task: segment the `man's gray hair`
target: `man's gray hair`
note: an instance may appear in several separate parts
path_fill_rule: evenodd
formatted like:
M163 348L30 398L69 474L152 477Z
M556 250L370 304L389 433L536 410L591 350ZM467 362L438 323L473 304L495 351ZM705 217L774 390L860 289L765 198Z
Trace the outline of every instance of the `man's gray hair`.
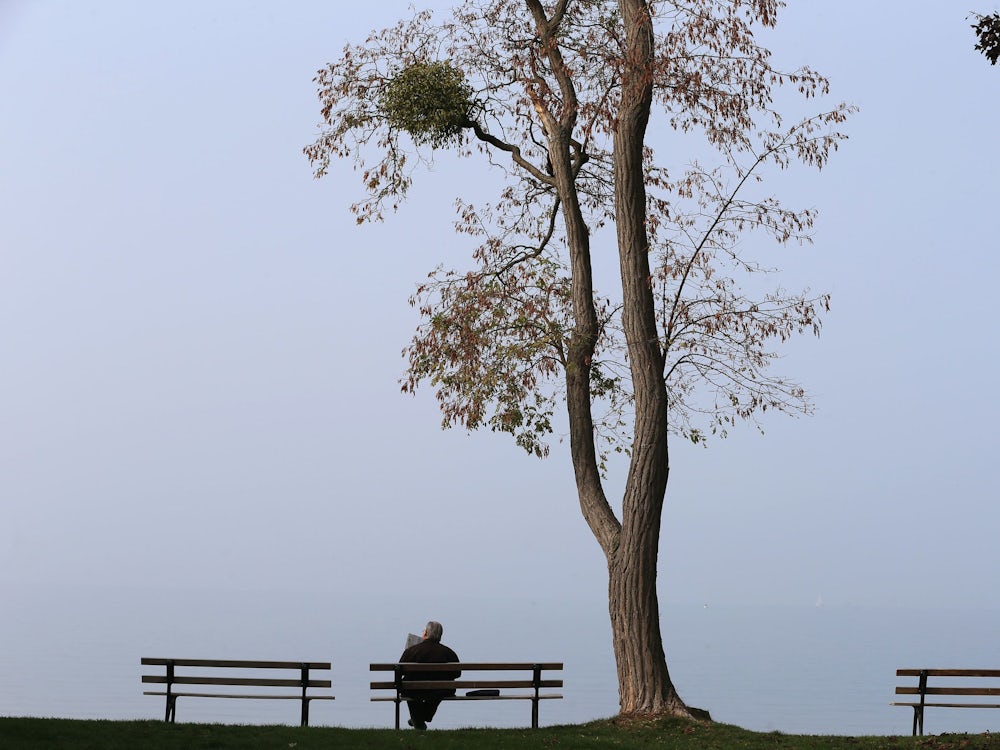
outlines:
M443 627L439 622L433 621L429 621L426 626L425 630L426 638L432 641L440 641L443 634Z

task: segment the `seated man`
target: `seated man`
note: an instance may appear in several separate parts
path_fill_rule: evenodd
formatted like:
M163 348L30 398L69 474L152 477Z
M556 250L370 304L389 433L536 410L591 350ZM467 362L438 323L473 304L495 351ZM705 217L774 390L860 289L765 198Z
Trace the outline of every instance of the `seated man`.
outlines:
M454 651L440 642L443 631L441 624L431 620L425 627L422 641L406 649L400 657L400 663L436 663L459 662L459 658ZM407 703L411 718L408 723L416 729L425 730L434 716L442 698L456 694L453 689L403 691L404 697L410 698ZM422 680L436 681L457 679L461 674L460 670L450 671L414 673L410 676L404 672L403 679L415 682Z

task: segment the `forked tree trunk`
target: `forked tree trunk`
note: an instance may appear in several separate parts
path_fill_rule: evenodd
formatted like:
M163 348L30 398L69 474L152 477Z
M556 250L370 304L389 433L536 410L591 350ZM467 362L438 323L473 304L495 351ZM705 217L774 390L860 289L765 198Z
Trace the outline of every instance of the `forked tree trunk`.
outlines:
M669 675L662 643L656 582L661 517L669 472L667 398L663 374L664 361L657 327L650 270L643 149L652 100L653 26L645 0L618 0L627 44L622 66L621 97L614 139L615 209L623 298L622 322L625 333L634 390L635 421L631 458L623 502L621 531L615 547L605 549L609 568L609 607L618 673L621 715L663 714L692 715L676 692Z
M663 375L663 359L654 313L646 228L646 199L642 154L652 95L652 25L644 0L619 0L627 41L622 73L621 100L614 145L615 209L623 293L622 320L627 343L635 397L634 439L620 522L604 494L594 441L590 371L598 335L588 230L576 192L568 140L575 119L543 114L555 184L560 199L571 263L574 328L566 351L566 381L571 450L581 511L607 557L609 574L609 607L618 673L621 714L627 716L665 714L694 716L678 696L669 676L661 639L656 581L661 516L668 475L667 395ZM562 64L550 22L538 0L526 0L547 48L552 69L562 76ZM572 81L566 77L563 92L572 92ZM544 113L543 102L538 102L538 112Z

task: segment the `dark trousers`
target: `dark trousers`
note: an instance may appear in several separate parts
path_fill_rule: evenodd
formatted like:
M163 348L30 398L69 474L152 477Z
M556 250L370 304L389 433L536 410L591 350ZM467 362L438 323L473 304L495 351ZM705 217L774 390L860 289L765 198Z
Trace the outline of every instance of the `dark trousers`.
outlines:
M454 691L440 691L422 690L403 694L410 699L407 704L411 719L414 725L428 723L432 721L443 698L454 694Z

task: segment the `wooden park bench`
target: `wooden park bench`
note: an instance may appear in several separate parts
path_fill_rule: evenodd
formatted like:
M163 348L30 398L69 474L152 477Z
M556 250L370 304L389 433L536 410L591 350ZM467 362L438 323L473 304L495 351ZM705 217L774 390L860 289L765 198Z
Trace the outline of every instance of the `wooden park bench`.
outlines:
M332 665L328 662L243 661L223 660L150 658L141 658L141 665L165 667L165 674L142 674L142 683L166 685L164 690L144 691L145 695L166 696L165 721L175 722L177 697L284 700L301 700L300 725L308 727L309 703L313 700L334 700L334 695L309 693L308 688L331 688L331 679L318 679L313 676L316 672L329 672ZM238 693L222 692L192 692L175 690L177 685L236 686L254 689L250 691ZM259 688L283 688L284 693L264 692ZM182 675L177 668L186 668Z
M917 677L917 683L895 687L895 695L918 696L918 700L890 703L896 706L910 706L913 710L913 735L923 735L924 708L928 707L953 708L987 708L1000 709L1000 703L986 701L985 697L1000 696L1000 670L988 669L898 669L896 673L897 677ZM947 702L935 696L957 696ZM931 703L926 700L928 696L934 696ZM933 686L929 685L929 678L933 678ZM958 696L966 699L959 702Z
M391 695L376 692L371 701L393 701L395 705L395 728L400 729L400 704L409 700L401 691L457 689L456 695L442 698L447 701L528 700L532 702L531 728L538 728L538 709L540 700L560 699L564 696L548 691L563 686L562 678L543 678L542 672L562 671L563 663L374 663L370 665L371 672L392 672L392 680L370 682L372 691L392 691ZM433 672L462 671L461 679L453 680L433 681ZM498 673L522 672L524 676L497 678L482 677L482 673ZM427 677L413 678L414 673L428 673ZM411 679L403 680L404 672Z

